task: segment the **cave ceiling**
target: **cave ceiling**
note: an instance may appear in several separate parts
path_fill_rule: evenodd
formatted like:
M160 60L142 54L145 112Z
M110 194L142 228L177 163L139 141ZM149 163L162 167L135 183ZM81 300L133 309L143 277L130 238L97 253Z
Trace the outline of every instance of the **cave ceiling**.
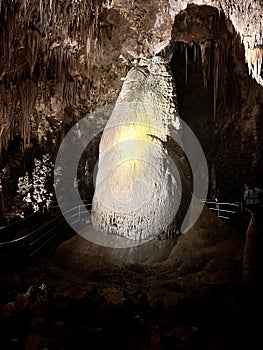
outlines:
M191 45L196 42L204 46L207 41L222 41L227 36L233 40L239 40L244 52L238 51L244 62L242 69L236 84L241 85L239 96L242 107L239 116L233 117L235 121L246 117L244 130L249 130L252 142L256 143L252 160L255 167L261 156L259 129L261 125L260 116L262 112L262 54L263 50L262 17L263 1L206 0L202 1L150 0L92 0L88 1L46 0L1 0L0 5L0 117L1 121L0 138L0 147L3 151L7 149L10 142L17 137L21 139L21 149L33 152L37 144L44 153L55 153L64 135L75 122L92 111L115 103L127 73L143 57L151 57L161 52L173 42L183 42ZM242 148L251 141L241 133ZM200 14L194 5L206 5L206 10ZM218 14L219 24L216 30L214 26L215 8ZM249 80L253 83L248 92L247 83L240 83ZM220 18L223 18L226 30L221 29ZM247 97L251 108L244 102ZM189 23L193 25L191 33L189 29ZM226 44L234 46L233 41Z

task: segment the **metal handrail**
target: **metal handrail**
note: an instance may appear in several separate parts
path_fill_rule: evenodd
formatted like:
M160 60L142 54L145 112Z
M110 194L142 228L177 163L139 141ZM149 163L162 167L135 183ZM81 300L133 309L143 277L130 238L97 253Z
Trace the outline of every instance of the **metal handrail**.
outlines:
M219 214L222 213L228 213L232 214L241 215L245 217L244 212L247 214L252 215L252 211L244 207L242 202L234 202L236 203L230 202L219 202L215 200L206 199L202 199L201 202L205 203L211 211L215 212L217 213L217 217L229 220L231 220L232 219L228 216L224 216ZM227 207L232 207L232 209L233 210L225 209ZM215 207L211 207L211 204L215 205L213 206ZM233 209L234 206L238 210Z
M12 227L20 224L23 223L33 217L35 217L41 213L37 212L35 213L33 213L29 215L24 218L18 219L18 220L6 225L0 227L0 230L4 230L3 231L7 229L12 228Z
M210 210L217 211L227 212L232 213L236 213L236 211L234 211L218 208L209 208Z
M43 225L25 235L16 239L10 240L11 241L0 242L0 246L5 246L3 245L11 244L31 238L33 235L42 230L52 223L53 223L59 219L60 218L64 217L64 215L65 215L76 209L78 209L78 213L73 215L72 216L67 219L69 219L76 215L78 215L79 216L77 221L74 221L74 223L79 221L80 219L80 215L85 213L85 211L80 211L80 207L81 208L91 205L92 204L88 204L84 205L80 205L72 208L68 210L62 214L60 214L54 218Z

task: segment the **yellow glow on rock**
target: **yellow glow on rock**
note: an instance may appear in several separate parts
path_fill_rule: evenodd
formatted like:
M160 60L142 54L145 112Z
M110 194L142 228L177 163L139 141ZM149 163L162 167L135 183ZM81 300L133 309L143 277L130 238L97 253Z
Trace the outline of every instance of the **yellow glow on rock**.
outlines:
M145 158L153 141L151 135L155 135L161 138L160 131L158 131L149 124L132 123L128 123L119 127L115 140L115 147L119 154L118 164L119 163L123 162L123 167L132 172L134 172L137 167L141 162L141 158Z
M117 152L117 165L115 168L111 178L111 190L113 194L119 201L127 203L134 199L134 183L141 174L141 166L149 154L153 140L151 136L152 134L156 134L156 132L148 123L146 124L132 122L120 126L116 134L115 141L115 148Z

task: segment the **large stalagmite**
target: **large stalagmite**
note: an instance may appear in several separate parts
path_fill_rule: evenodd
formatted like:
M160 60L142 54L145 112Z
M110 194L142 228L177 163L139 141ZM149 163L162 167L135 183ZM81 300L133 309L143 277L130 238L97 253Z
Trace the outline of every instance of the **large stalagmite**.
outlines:
M181 142L181 127L177 107L174 81L165 60L160 57L155 57L151 59L142 59L139 64L128 73L114 109L104 131L100 145L100 152L95 194L93 199L92 214L93 225L97 228L132 239L141 240L158 235L177 226L175 215L180 205L182 188L181 181L176 164L169 155L164 145L167 140L173 138L179 146Z

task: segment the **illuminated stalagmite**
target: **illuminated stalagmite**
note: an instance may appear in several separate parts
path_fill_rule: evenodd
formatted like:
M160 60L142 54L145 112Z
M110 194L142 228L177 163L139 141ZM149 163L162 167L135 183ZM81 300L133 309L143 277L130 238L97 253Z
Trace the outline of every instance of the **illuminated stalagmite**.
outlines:
M141 59L140 63L128 73L114 109L103 133L100 145L100 152L95 193L93 200L92 213L93 224L96 228L131 239L140 240L159 235L172 226L176 227L175 216L181 200L181 181L176 165L168 153L164 145L168 138L173 140L180 145L181 141L181 127L177 107L174 81L165 60L159 56L152 59Z

